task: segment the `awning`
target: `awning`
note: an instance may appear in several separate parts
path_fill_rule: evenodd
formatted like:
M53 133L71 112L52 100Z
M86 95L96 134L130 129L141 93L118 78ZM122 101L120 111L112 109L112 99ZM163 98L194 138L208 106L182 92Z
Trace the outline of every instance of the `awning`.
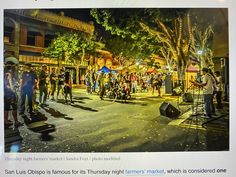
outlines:
M198 72L199 71L199 67L198 69L195 65L194 67L191 63L191 66L190 64L186 71L187 72Z
M154 68L150 68L145 72L150 73L157 73L157 70Z

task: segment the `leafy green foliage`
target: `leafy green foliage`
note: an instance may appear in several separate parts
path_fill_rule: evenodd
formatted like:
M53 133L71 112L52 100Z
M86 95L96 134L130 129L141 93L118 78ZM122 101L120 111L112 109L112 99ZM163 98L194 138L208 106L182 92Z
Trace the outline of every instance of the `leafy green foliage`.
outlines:
M107 50L111 50L115 57L123 55L127 60L131 59L142 60L150 58L151 54L159 53L160 47L160 42L154 37L140 27L140 20L152 27L156 27L156 20L159 19L167 23L168 23L178 16L182 15L187 9L157 9L151 8L153 9L93 9L90 11L91 15L95 18L96 22L102 26L104 30L110 32L110 35L104 36L103 41L106 45Z
M60 60L61 60L72 63L76 63L76 61L80 61L82 57L83 57L85 53L94 53L96 45L92 38L90 38L80 33L70 32L69 32L62 34L58 33L56 38L52 41L48 48L44 51L43 55L47 57L56 58Z
M158 48L157 42L154 37L150 35L145 31L141 29L138 23L141 18L149 16L145 9L91 9L91 15L95 18L97 23L101 25L105 30L110 32L111 34L103 37L103 42L106 43L106 48L111 51L115 57L121 55L127 58L127 60L136 58L137 59L144 59L148 57L153 53L157 52L159 47Z

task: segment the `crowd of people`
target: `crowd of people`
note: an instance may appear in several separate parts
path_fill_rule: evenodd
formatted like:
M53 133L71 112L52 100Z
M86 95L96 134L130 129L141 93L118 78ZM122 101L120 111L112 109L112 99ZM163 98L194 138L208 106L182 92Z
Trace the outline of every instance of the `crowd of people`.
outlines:
M163 75L155 73L151 74L147 73L131 73L127 72L123 74L114 72L104 73L102 70L99 74L94 71L87 71L85 78L86 90L88 94L90 94L94 92L99 93L101 100L103 99L105 94L108 97L116 100L117 99L127 100L127 99L131 98L131 93L142 92L147 92L152 89L152 94L154 94L154 90L158 90L158 96L161 96L161 87L163 83L163 78L162 80Z
M64 104L73 104L72 95L72 78L69 70L60 69L59 73L57 73L55 68L49 69L46 65L42 65L40 69L38 70L29 63L25 63L22 70L18 72L14 64L4 68L4 106L5 110L4 115L5 124L13 124L8 118L8 114L12 109L15 125L22 125L17 119L17 106L19 102L19 115L32 114L40 106L42 107L47 106L47 100L53 100L64 99ZM152 94L154 94L154 90L158 90L158 95L161 96L162 76L161 74L135 73L131 73L127 72L123 74L110 72L111 73L98 72L94 70L88 70L84 78L84 83L86 86L86 91L88 94L97 93L102 101L105 96L115 100L119 99L126 100L131 98L131 93L142 92L147 92L152 89Z
M55 69L56 68L52 68L50 73L48 70L47 66L45 65L44 64L38 72L38 73L34 70L34 66L33 68L30 63L26 63L23 71L19 80L20 80L21 96L21 110L20 114L24 114L25 112L25 98L27 94L28 100L28 109L29 113L32 113L34 108L35 108L37 103L41 106L47 106L46 101L49 99L53 101L55 100L55 93L57 90L56 96L57 100L60 95L60 91L62 96L65 100L66 105L68 102L68 95L70 99L70 103L73 103L72 98L72 81L70 71L68 70L65 71L61 69L59 74L56 74ZM38 101L36 101L37 95L37 89L39 93L38 96Z
M19 110L19 115L25 115L26 113L33 114L36 109L40 106L47 106L46 101L50 99L51 101L55 100L55 95L56 93L56 98L60 97L64 99L66 104L68 104L68 99L70 99L70 104L74 103L73 102L72 97L72 79L70 71L61 69L59 74L56 74L55 69L56 68L52 68L50 73L46 65L42 65L41 69L37 72L35 69L30 63L26 63L23 67L23 71L18 72L14 64L6 64L4 71L4 121L5 125L10 125L14 123L17 126L23 125L17 119L17 108L18 102L20 106ZM8 117L11 110L15 122L10 121Z
M6 125L14 124L8 118L11 110L15 125L22 125L17 119L17 105L20 103L19 115L24 115L28 113L32 115L39 105L40 107L47 106L46 102L50 99L53 101L63 98L65 104L73 104L72 95L72 78L69 70L60 69L58 74L54 68L49 69L46 65L42 65L38 72L30 63L26 63L22 71L18 72L14 65L7 65L4 69L4 121ZM102 71L98 72L94 70L87 70L87 71L84 77L84 83L86 86L86 90L87 94L97 93L102 101L106 97L115 100L120 100L125 101L131 98L131 93L144 92L150 92L155 95L155 89L161 98L161 88L163 84L164 75L159 73L138 73L140 72L131 73L127 72L122 74L122 73L113 72L105 73ZM222 80L219 71L218 71L213 74L208 68L203 68L203 78L202 82L191 82L195 85L203 87L203 91L206 115L209 117L216 112L213 102L214 95L216 97L217 105L216 109L222 109L222 105L221 100L223 88L222 87Z

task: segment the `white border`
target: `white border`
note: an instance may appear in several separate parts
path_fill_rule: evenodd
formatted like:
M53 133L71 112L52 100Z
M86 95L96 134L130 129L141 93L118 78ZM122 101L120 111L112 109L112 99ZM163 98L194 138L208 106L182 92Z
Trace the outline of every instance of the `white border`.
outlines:
M176 152L136 153L97 153L93 154L87 153L80 153L76 154L72 153L29 153L11 154L10 156L26 157L33 156L37 157L64 156L68 156L72 157L77 156L88 157L117 156L121 157L121 161L109 163L107 162L91 162L87 163L79 162L74 163L70 162L48 162L46 163L40 162L40 164L34 161L32 163L24 162L19 163L15 162L8 162L4 161L4 157L10 155L2 153L4 148L3 107L2 103L0 107L1 118L0 131L0 176L4 176L3 169L16 167L22 169L31 167L34 168L54 168L58 169L63 168L105 168L103 169L134 168L138 169L147 168L217 168L228 168L228 173L222 176L227 176L233 177L236 176L236 172L234 166L236 154L235 150L236 130L235 128L236 122L235 118L236 114L235 106L236 92L234 91L235 87L235 82L232 78L235 76L234 66L236 66L236 25L235 21L236 13L236 1L232 0L161 0L89 0L85 1L71 0L20 0L8 0L0 2L0 38L1 44L0 53L3 57L3 9L9 9L46 8L106 8L125 8L129 7L140 8L159 8L164 7L185 8L228 8L229 16L229 44L230 74L230 150L225 152ZM1 56L0 65L0 77L3 74L3 61ZM2 76L0 79L0 90L3 90L3 85ZM0 102L3 103L3 95L1 91L0 98ZM210 176L221 176L215 174ZM192 176L189 173L187 176ZM195 176L202 176L200 175L192 175Z

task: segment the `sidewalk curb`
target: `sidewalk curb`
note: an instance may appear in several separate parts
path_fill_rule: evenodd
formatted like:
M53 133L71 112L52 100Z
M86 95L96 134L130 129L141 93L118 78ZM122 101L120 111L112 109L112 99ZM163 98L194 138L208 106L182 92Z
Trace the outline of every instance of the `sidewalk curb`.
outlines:
M169 125L178 126L190 117L192 111L190 110L186 112L179 117L179 118L172 121L167 124Z

